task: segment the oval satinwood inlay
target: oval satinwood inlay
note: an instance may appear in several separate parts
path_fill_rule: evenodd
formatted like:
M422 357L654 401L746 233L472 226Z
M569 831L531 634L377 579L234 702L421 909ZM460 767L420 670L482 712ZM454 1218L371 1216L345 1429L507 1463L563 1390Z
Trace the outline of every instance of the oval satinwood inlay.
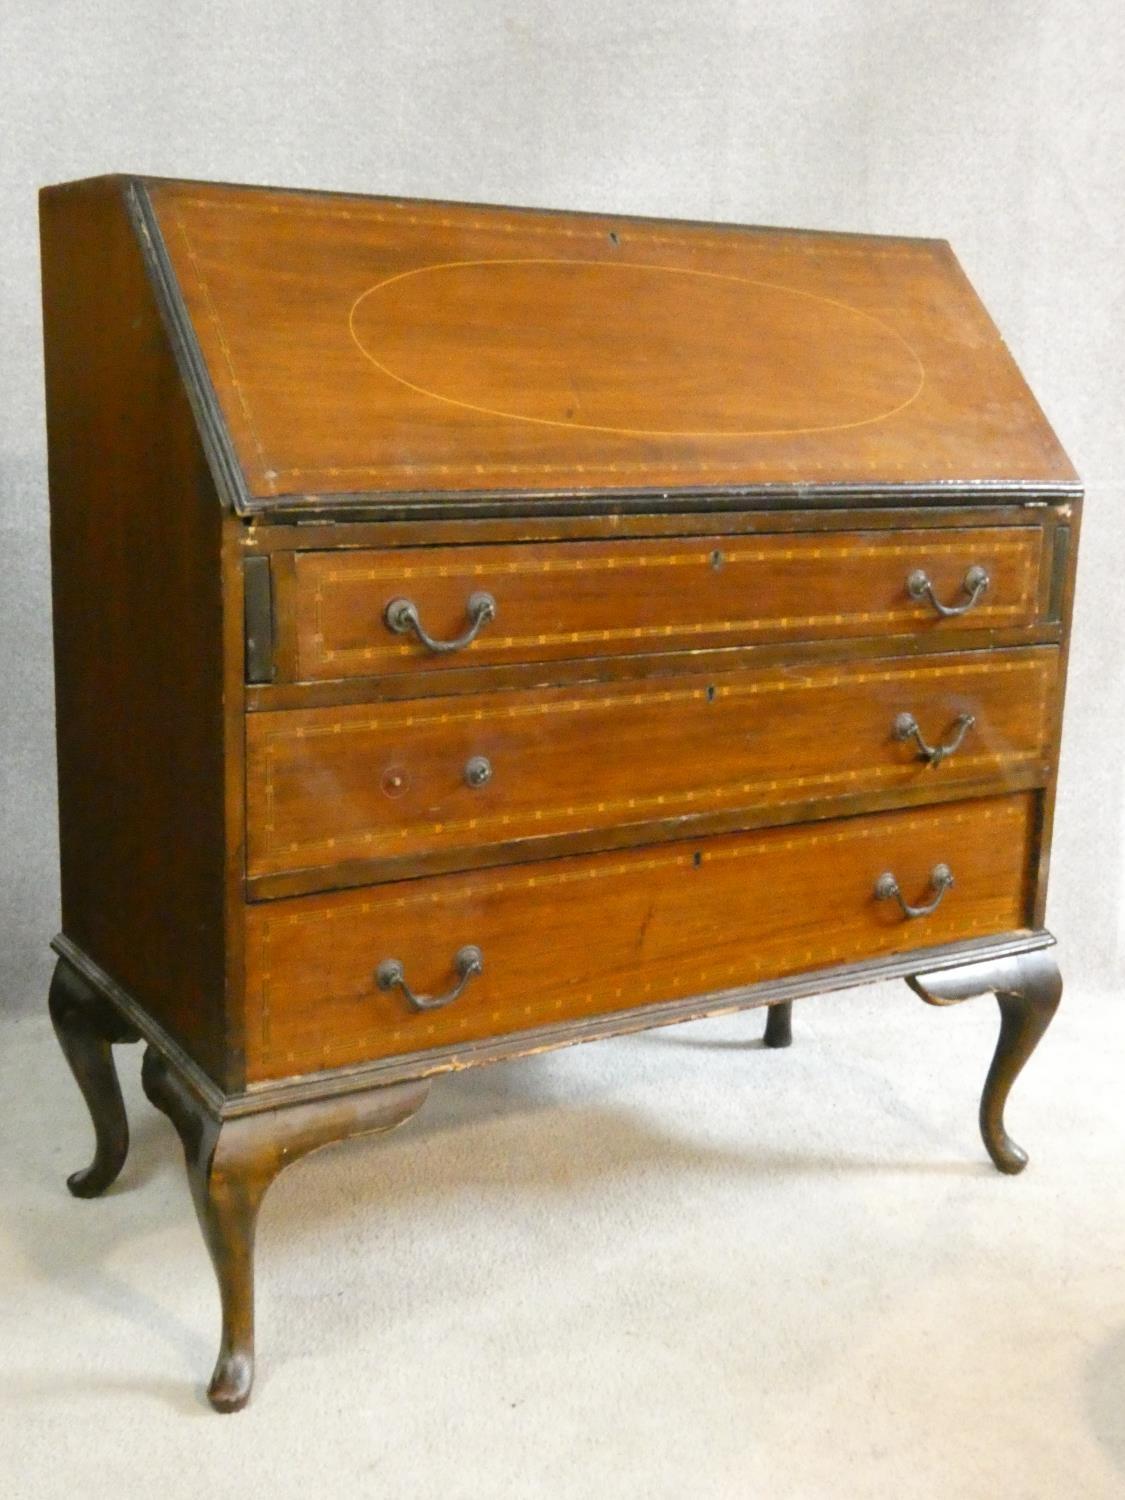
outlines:
M350 332L361 351L382 373L424 397L496 418L643 437L733 438L832 431L879 422L908 406L922 390L924 371L914 351L894 329L873 314L813 293L733 275L613 261L514 259L456 262L422 267L381 281L357 297L350 314Z

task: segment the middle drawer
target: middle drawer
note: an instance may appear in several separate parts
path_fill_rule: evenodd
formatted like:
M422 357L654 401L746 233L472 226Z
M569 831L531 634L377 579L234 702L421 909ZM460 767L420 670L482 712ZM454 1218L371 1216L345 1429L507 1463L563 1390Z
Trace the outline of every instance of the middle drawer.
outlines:
M359 862L370 879L372 863L635 825L638 838L655 823L864 794L909 792L911 801L950 784L1025 785L1043 772L1050 752L1058 652L1050 647L817 665L806 664L699 676L250 714L247 721L248 874L253 878Z

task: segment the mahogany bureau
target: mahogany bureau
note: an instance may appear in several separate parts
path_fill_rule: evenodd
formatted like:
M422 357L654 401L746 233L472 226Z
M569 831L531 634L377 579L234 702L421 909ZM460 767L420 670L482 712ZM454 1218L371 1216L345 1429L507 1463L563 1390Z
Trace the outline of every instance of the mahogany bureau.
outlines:
M262 1194L282 1166L326 1142L404 1122L441 1072L740 1007L767 1006L766 1043L787 1045L794 997L899 975L935 1005L995 992L1002 1026L979 1117L986 1148L1004 1173L1027 1161L1003 1127L1008 1092L1061 996L1043 913L1081 493L1076 476L946 244L109 177L44 189L41 210L56 658L62 910L50 1015L96 1126L94 1162L68 1184L80 1198L101 1193L121 1171L129 1140L111 1045L143 1038L145 1092L176 1126L222 1299L222 1342L209 1398L222 1411L244 1404L253 1379L253 1229Z

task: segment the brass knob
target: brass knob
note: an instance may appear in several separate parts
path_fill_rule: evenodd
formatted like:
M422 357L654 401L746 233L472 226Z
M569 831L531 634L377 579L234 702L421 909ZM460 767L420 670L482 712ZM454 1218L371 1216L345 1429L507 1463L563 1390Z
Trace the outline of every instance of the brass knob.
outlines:
M476 789L484 786L492 779L492 766L488 758L481 755L470 757L464 768L463 775L465 783L470 787Z

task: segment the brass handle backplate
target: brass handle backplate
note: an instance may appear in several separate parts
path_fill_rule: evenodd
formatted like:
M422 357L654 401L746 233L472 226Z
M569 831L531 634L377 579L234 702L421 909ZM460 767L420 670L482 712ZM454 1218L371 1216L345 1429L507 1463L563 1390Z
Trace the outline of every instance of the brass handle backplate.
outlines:
M454 987L440 996L424 996L415 993L406 981L404 967L399 959L389 958L380 962L376 971L376 983L379 989L385 991L400 989L411 1007L419 1011L440 1009L458 999L471 979L483 972L483 956L480 948L474 945L464 945L454 957L454 970L458 977Z
M917 600L927 599L939 616L946 617L963 615L973 608L990 585L990 575L983 566L974 563L966 572L962 587L968 598L963 604L945 605L936 597L929 575L921 568L913 570L906 579L906 590L911 598Z
M890 871L881 874L875 884L874 893L876 900L893 899L897 901L905 918L910 919L927 916L937 910L946 892L954 885L954 877L948 865L939 862L930 872L930 887L935 893L931 901L921 905L912 905L903 898L896 876Z
M468 625L460 635L450 640L440 640L431 636L422 625L418 609L414 602L405 598L395 598L388 604L384 613L384 621L388 629L397 634L413 633L422 645L434 653L448 653L466 648L474 641L484 626L497 617L497 603L491 593L474 592L467 601Z
M966 712L957 718L947 739L937 746L930 746L924 738L915 716L907 711L897 715L893 724L893 735L896 740L903 741L913 739L918 749L919 757L936 769L944 759L953 755L960 747L966 734L975 725L975 715Z

